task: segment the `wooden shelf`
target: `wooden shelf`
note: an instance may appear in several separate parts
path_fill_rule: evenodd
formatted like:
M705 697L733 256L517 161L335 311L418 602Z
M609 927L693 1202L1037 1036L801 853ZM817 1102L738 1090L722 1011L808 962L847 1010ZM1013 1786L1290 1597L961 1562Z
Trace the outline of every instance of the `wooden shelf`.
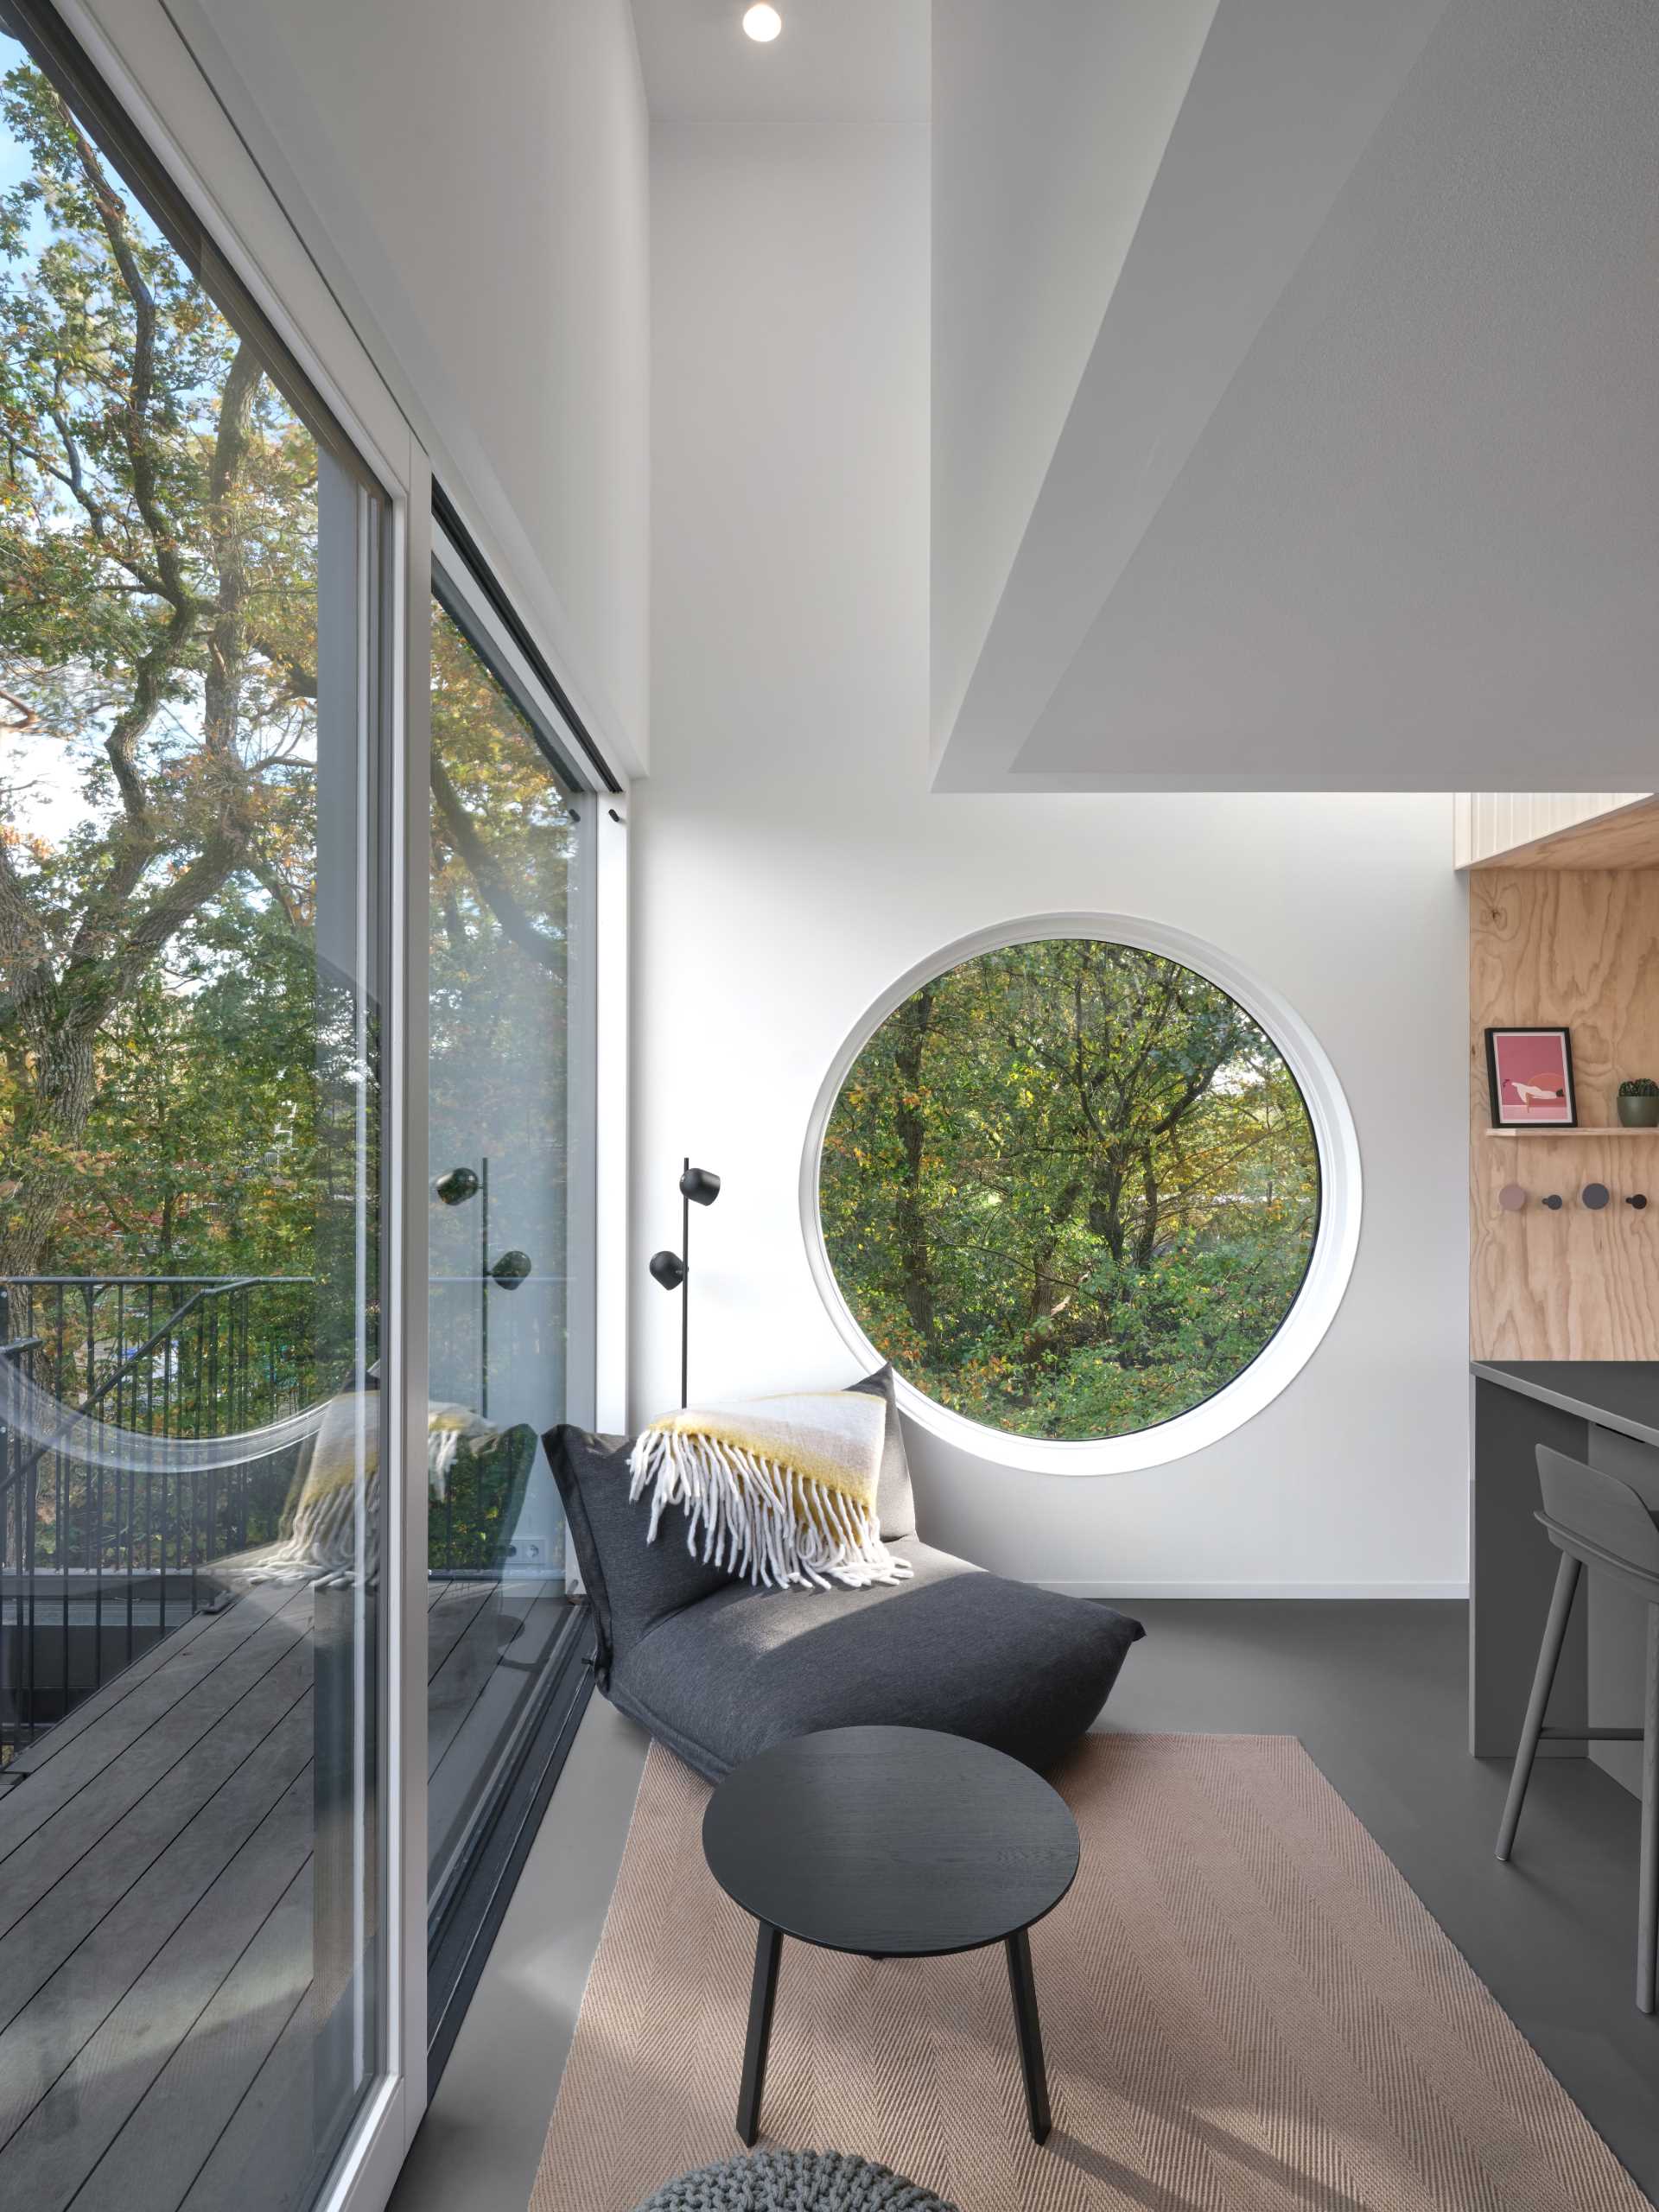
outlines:
M1659 1137L1659 1126L1593 1125L1577 1125L1524 1124L1501 1128L1490 1128L1484 1133L1490 1138L1532 1137L1588 1138L1618 1138Z

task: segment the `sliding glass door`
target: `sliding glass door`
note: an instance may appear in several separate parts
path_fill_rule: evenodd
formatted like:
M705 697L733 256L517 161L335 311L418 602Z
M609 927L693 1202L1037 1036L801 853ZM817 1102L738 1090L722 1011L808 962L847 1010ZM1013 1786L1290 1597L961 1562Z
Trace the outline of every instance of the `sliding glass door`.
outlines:
M385 728L389 501L308 384L52 17L9 3L0 21L0 330L4 346L0 552L0 2201L35 2209L272 2212L311 2202L386 2059L386 1574L380 1496L392 1424L379 1418L384 1355Z
M440 563L432 629L429 1021L429 1839L431 1911L441 1923L506 1791L578 1623L566 1592L563 1521L540 1436L559 1420L593 1418L594 803L579 787L557 715L462 561L449 549Z
M425 460L152 0L130 0L104 80L42 0L0 0L0 2203L86 2212L297 2212L352 2190L358 2212L383 2201L424 2101L422 1942L449 1963L431 2016L435 2049L453 2032L514 1862L578 1709L586 1610L567 1591L565 1532L541 1433L595 1415L596 858L602 829L610 907L622 912L622 814L597 796L561 695L460 531L429 536ZM194 210L174 180L233 172L234 219ZM302 322L276 318L274 267L306 302Z

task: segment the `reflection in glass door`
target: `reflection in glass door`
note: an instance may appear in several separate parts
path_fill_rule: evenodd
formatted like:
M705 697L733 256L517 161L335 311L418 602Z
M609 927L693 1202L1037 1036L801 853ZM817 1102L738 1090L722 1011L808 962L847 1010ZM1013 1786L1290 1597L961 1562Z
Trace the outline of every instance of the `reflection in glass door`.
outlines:
M0 2203L83 2212L303 2212L385 2061L379 1450L382 992L377 677L386 502L47 11L8 0L0 11L0 336L5 345L6 450L0 461Z
M512 1775L577 1624L565 1590L563 1520L540 1436L559 1420L589 1418L592 1395L593 1031L592 810L556 754L550 715L532 708L531 684L487 618L442 577L433 616L429 1020L429 1815L430 1908L439 1920L464 1876Z

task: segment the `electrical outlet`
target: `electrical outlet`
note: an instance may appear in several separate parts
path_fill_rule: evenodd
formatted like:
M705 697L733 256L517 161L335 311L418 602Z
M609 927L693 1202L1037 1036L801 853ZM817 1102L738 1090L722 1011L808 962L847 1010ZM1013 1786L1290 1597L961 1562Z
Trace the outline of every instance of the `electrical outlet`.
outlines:
M541 1563L544 1556L544 1546L539 1539L523 1539L515 1541L510 1545L508 1557L518 1563Z

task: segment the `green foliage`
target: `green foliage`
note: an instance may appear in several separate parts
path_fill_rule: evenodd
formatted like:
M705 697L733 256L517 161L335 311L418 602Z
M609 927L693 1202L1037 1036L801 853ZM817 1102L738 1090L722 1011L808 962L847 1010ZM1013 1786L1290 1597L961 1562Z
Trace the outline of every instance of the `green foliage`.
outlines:
M978 957L919 989L882 1024L852 1069L826 1129L819 1193L826 1247L843 1293L868 1335L923 1392L967 1417L1009 1433L1070 1440L1122 1435L1167 1420L1214 1395L1255 1357L1289 1312L1310 1260L1319 1209L1318 1153L1303 1099L1282 1058L1260 1027L1219 988L1171 960L1116 944L1069 939L1007 947Z
M318 575L321 454L254 342L232 326L41 73L18 57L0 89L0 137L21 180L0 198L0 1282L33 1275L292 1276L303 1290L262 1287L238 1359L334 1388L350 1370L363 1298L353 1232L365 1224L371 1274L378 1154L374 1039L356 1034L354 993L319 956L319 901L355 902L343 866L319 881ZM474 1161L495 1149L497 1223L514 1211L508 1150L522 1182L549 1193L563 1188L567 1133L562 1112L525 1113L529 1096L562 1101L573 819L532 730L442 607L433 629L431 1099L434 1141ZM458 1279L434 1325L435 1362L460 1395L476 1389L477 1210L441 1216L434 1266ZM62 1339L77 1373L118 1361L137 1324L70 1299ZM533 1236L538 1264L556 1276L563 1261L544 1226ZM350 742L348 717L335 715L321 735Z
M1649 1077L1637 1077L1621 1082L1618 1096L1648 1097L1659 1096L1659 1083Z
M0 1275L257 1274L309 1278L307 1316L283 1293L262 1302L284 1344L336 1377L349 1362L360 1300L351 1231L360 1176L375 1174L372 1111L365 1157L357 1109L374 1074L353 1029L353 992L320 968L316 947L318 448L250 340L232 326L41 73L21 59L4 76L0 121L23 175L0 200Z

